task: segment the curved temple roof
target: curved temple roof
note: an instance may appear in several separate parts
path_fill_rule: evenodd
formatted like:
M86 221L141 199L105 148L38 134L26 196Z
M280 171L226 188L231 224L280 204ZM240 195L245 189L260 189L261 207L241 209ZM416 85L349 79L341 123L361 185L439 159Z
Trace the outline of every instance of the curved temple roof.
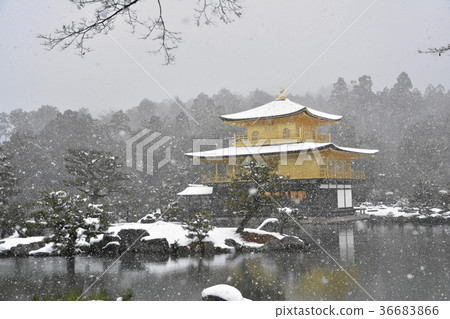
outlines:
M327 149L333 149L339 151L358 154L359 155L373 155L379 151L377 150L341 147L331 143L316 143L306 142L304 143L294 143L271 145L262 146L236 147L232 147L219 149L200 152L185 153L186 156L191 157L210 159L228 157L234 157L256 155L264 155L284 153L296 153L304 151Z
M225 121L236 121L249 120L266 119L273 118L284 117L298 113L306 112L310 116L318 118L322 120L333 121L339 121L343 116L330 114L312 109L299 104L293 102L288 99L279 99L258 107L248 110L232 114L224 115L220 116L221 119Z

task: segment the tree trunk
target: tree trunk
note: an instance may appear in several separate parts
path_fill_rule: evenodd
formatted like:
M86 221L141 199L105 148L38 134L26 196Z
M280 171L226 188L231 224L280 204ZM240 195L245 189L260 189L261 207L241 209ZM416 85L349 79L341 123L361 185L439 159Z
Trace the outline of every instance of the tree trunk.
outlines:
M283 234L284 222L280 221L279 224L279 234L283 235L281 234Z
M252 217L248 215L246 215L244 219L242 221L239 227L237 228L236 233L243 233L245 227Z
M66 257L66 262L67 280L67 285L66 290L69 291L75 288L76 287L75 268L75 257L73 256L70 256Z

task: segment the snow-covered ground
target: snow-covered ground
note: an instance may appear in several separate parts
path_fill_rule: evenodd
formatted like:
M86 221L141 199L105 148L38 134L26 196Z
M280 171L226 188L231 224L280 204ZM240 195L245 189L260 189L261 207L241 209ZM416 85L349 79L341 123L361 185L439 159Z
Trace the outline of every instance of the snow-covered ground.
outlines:
M112 234L116 235L123 229L145 229L150 235L146 236L141 239L143 241L160 238L166 238L169 244L177 243L179 245L185 246L192 242L192 240L186 237L188 231L184 229L182 223L170 223L162 221L158 221L150 224L132 223L116 224L110 227L109 230ZM205 238L205 241L212 241L215 247L224 248L231 248L225 244L225 239L232 239L236 241L236 243L249 247L253 247L255 248L260 247L264 244L245 242L236 232L236 228L226 227L216 227L208 233L208 237ZM281 240L284 236L277 233L262 231L264 230L248 229L244 231L261 234L269 234Z
M43 241L45 237L41 236L36 236L24 238L19 238L17 234L17 233L7 238L1 239L0 240L0 251L6 250L10 250L13 247L15 247L19 245L24 245Z
M108 232L112 235L117 235L122 229L140 229L145 230L151 235L141 238L141 241L164 238L168 241L169 245L176 243L181 246L187 246L194 240L187 238L188 232L181 223L158 221L154 223L123 223L111 225ZM260 243L248 242L242 239L240 235L236 233L236 228L226 227L214 227L203 241L209 241L213 243L215 247L226 249L232 248L224 243L226 239L233 239L236 243L246 247L257 248L264 246ZM41 236L22 238L18 238L18 234L13 236L0 240L0 251L7 251L20 244L24 245L43 241L45 237ZM100 242L105 235L101 234L96 238L92 238L88 243L83 237L77 240L77 247L85 247ZM48 243L43 247L29 252L29 255L49 254L53 253L53 243ZM270 235L282 240L284 236L277 233L264 231L259 229L246 229L244 231L262 235ZM108 244L120 244L117 242L111 242Z
M407 210L401 207L397 207L382 205L373 205L366 203L354 208L359 209L363 209L363 214L379 217L392 217L396 218L400 217L409 218L425 219L430 218L441 218L445 220L450 220L450 211L445 212L441 209L437 208L432 208L429 210L430 214L421 214L418 209L411 209Z

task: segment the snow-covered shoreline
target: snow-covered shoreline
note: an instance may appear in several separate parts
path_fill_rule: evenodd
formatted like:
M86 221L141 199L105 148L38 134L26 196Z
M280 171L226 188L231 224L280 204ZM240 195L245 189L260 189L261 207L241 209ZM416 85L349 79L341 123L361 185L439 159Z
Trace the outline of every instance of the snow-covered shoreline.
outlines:
M441 209L437 208L431 208L426 211L421 213L418 208L411 208L407 209L402 207L398 207L382 205L372 205L364 204L354 208L363 215L368 215L372 219L395 220L410 221L437 222L441 222L446 223L450 222L450 211L445 211Z
M285 249L289 247L304 248L304 243L297 237L284 235L274 232L265 231L261 229L264 225L274 221L267 219L257 229L246 228L243 234L236 234L236 227L214 227L209 233L204 242L200 244L186 236L188 232L184 223L159 221L151 223L120 223L111 225L106 234L102 234L87 241L82 237L78 239L77 244L78 254L92 255L101 254L117 255L132 245L132 252L173 254L182 253L186 255L198 253L227 253L238 251L261 251ZM370 220L384 222L408 222L430 224L450 223L450 212L435 208L428 209L425 213L420 213L418 209L407 209L400 207L381 205L373 205L366 203L354 208L363 216L368 216ZM56 255L53 244L44 242L44 236L21 238L16 234L0 240L0 257L29 256L51 256Z
M258 229L246 228L243 234L237 234L235 227L215 227L209 233L204 242L200 244L186 236L188 232L182 223L158 221L152 223L128 223L112 224L109 228L108 233L97 236L88 242L83 237L76 242L80 254L94 254L103 253L117 255L129 247L130 238L125 238L125 232L127 237L132 236L133 252L154 253L174 253L182 246L186 254L204 252L204 246L208 245L209 249L208 253L229 253L238 250L255 251L262 250L281 249L292 246L295 240L299 247L305 244L297 237L283 235ZM45 243L43 236L20 238L15 235L0 241L0 256L49 256L57 254L52 247L53 243ZM265 245L269 241L285 242L284 246L280 244ZM157 250L150 245L158 244ZM248 239L253 237L257 239Z

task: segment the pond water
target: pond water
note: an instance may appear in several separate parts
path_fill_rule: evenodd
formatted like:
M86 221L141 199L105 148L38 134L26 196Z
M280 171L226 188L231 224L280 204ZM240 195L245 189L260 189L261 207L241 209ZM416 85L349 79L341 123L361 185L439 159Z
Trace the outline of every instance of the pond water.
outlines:
M368 221L358 221L353 223L326 225L309 225L303 226L328 253L313 244L309 252L226 255L201 258L196 257L156 260L148 256L127 254L115 264L113 258L85 257L76 257L74 269L70 270L67 260L61 257L21 258L0 258L0 300L31 300L36 291L41 297L65 291L73 287L85 288L95 281L106 269L110 268L91 289L90 294L104 287L113 296L118 296L129 288L133 291L135 300L201 300L201 291L208 286L225 283L240 289L244 297L254 300L371 300L371 296L376 300L450 300L450 226L419 226L411 224L372 224ZM297 228L288 231L310 241L304 231ZM340 268L338 262L345 271Z

